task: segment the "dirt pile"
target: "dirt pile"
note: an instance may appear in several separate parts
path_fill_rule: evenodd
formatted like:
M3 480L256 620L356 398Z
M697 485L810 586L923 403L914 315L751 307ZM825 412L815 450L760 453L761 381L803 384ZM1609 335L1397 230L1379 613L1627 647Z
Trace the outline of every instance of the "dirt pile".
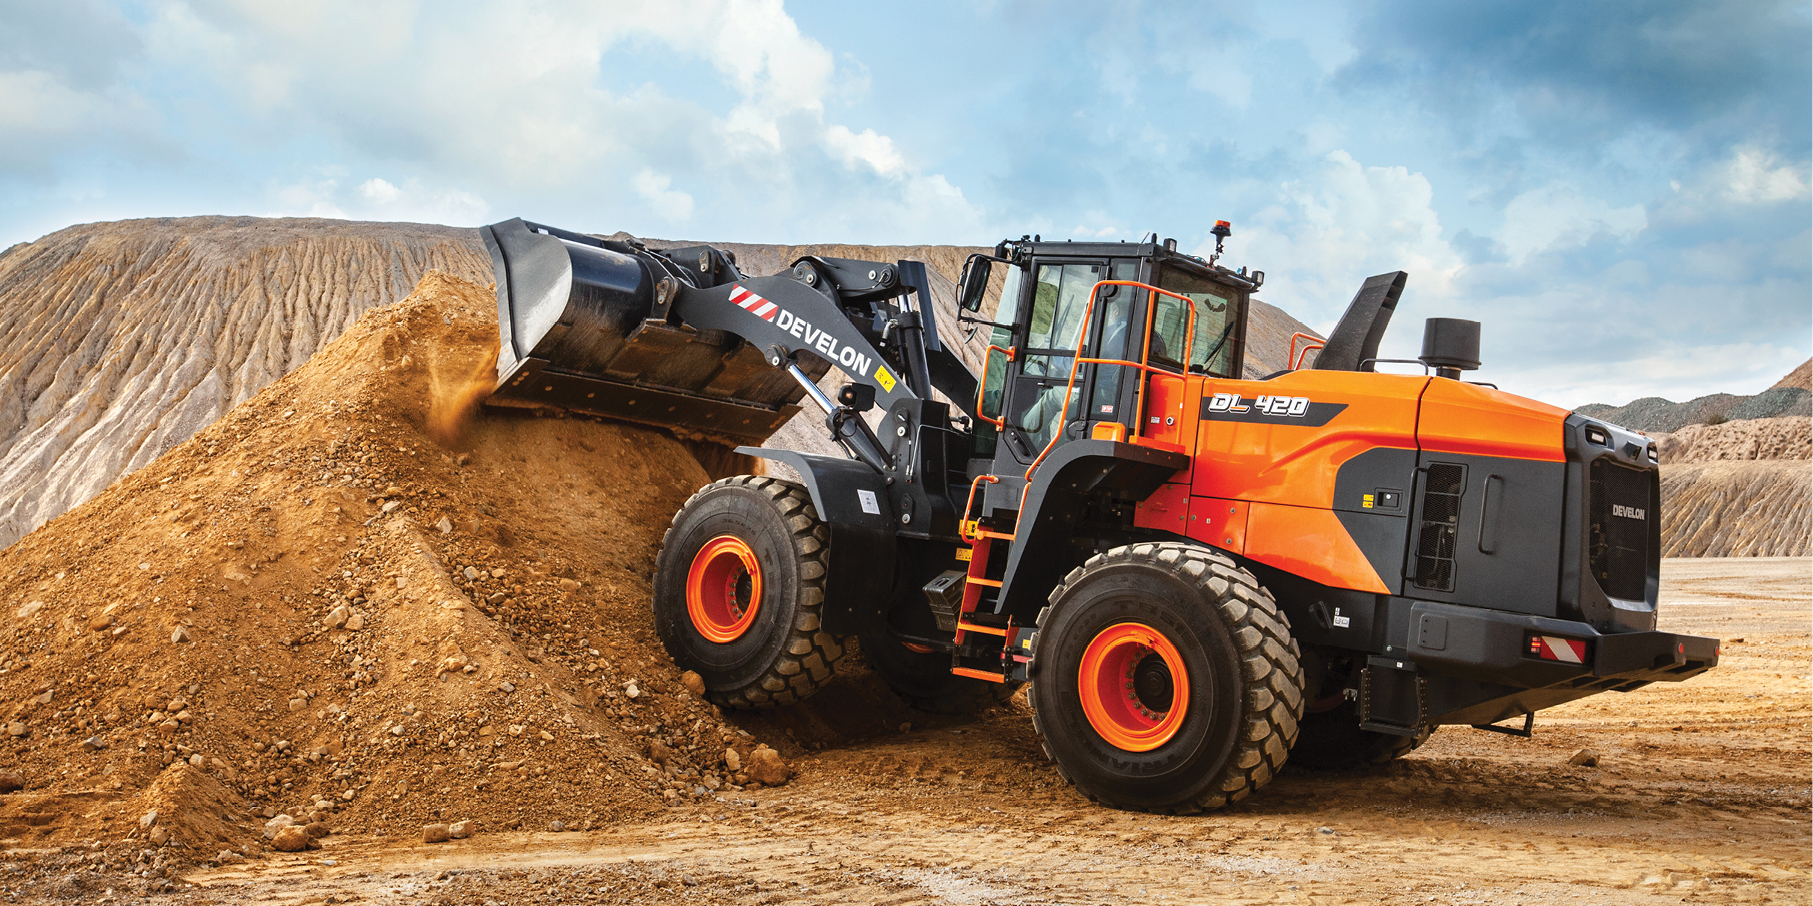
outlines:
M1670 464L1738 460L1813 460L1813 419L1804 416L1741 420L1714 425L1697 424L1687 426L1676 432L1655 436L1661 461L1665 466Z
M1813 391L1813 359L1810 359L1784 377L1769 389L1796 388Z
M427 822L476 819L482 829L598 826L734 787L746 778L725 759L752 764L757 743L691 694L653 638L647 603L655 547L673 511L708 477L682 444L662 432L580 419L484 414L451 450L428 438L436 400L452 401L496 343L490 290L434 272L403 303L369 311L314 359L93 499L0 553L0 771L18 771L26 790L0 798L0 845L22 849L98 839L144 864L214 856L224 846L257 853L267 818L281 813L343 831L416 835Z
M1813 463L1803 460L1715 461L1664 465L1661 474L1663 557L1720 557L1807 556L1813 553Z

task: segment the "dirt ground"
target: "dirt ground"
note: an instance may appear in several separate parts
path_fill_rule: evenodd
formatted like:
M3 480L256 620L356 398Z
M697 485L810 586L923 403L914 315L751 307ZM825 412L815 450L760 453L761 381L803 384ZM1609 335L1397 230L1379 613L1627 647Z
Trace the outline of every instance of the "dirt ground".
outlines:
M1340 776L1288 772L1252 799L1227 811L1194 817L1159 817L1097 809L1064 785L1040 755L1023 709L1004 710L976 722L879 729L872 709L839 720L839 686L794 713L738 718L740 725L825 739L786 788L731 794L587 833L488 833L447 844L425 845L338 834L320 851L189 871L165 901L189 904L449 903L993 904L1052 903L1552 904L1805 903L1809 901L1810 562L1804 558L1666 561L1662 627L1725 638L1722 666L1688 682L1595 697L1540 714L1532 740L1446 727L1409 758L1369 774ZM28 898L86 891L91 902L126 902L76 866L15 888L0 868L0 882ZM1599 767L1570 767L1568 758L1584 747L1601 754Z

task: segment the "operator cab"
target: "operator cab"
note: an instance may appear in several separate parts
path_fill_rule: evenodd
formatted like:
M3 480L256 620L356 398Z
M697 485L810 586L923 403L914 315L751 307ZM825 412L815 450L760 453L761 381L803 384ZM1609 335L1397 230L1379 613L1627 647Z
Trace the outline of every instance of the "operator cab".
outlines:
M1078 438L1139 435L1141 396L1150 394L1152 382L1187 373L1239 378L1243 367L1248 302L1264 275L1236 272L1175 250L1173 243L1044 242L1028 237L998 245L993 256L976 255L965 265L961 320L992 330L977 414L981 417L968 473L1000 475L1004 484L990 493L1017 496L1021 477L1046 449ZM1004 265L1005 275L993 322L970 315L980 308L993 263ZM1191 303L1129 285L1099 286L1104 280L1144 284L1184 296ZM1153 370L1141 381L1138 367L1089 360L1146 361ZM1083 336L1081 362L1077 352L1078 338Z

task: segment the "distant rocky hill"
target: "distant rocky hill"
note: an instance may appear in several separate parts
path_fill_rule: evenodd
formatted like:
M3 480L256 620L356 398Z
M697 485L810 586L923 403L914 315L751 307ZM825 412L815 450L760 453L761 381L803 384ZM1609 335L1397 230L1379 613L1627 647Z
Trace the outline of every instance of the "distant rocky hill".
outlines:
M1813 460L1813 420L1805 415L1732 421L1716 425L1694 424L1675 432L1655 435L1661 461L1664 466L1680 463L1744 460Z
M490 261L475 230L419 224L238 217L154 218L79 225L0 251L0 547L80 503L172 448L301 364L342 333L366 310L402 300L429 270L440 270L487 286L492 280ZM944 323L955 323L954 281L970 248L945 246L767 245L725 244L749 273L776 273L802 255L925 260L932 273L931 295ZM1270 305L1254 304L1247 373L1265 374L1283 367L1289 335L1306 327ZM828 444L808 411L770 441L814 448ZM973 368L979 363L986 334L963 351Z
M1665 556L1813 556L1813 418L1798 416L1732 420L1718 424L1690 424L1675 432L1654 434L1661 460L1663 505L1663 552Z
M1693 424L1712 424L1750 419L1813 415L1813 394L1809 387L1809 374L1813 360L1809 360L1766 391L1752 396L1745 396L1721 393L1702 396L1686 402L1676 403L1660 397L1641 398L1624 405L1590 404L1577 408L1577 413L1632 429L1651 433L1676 431Z

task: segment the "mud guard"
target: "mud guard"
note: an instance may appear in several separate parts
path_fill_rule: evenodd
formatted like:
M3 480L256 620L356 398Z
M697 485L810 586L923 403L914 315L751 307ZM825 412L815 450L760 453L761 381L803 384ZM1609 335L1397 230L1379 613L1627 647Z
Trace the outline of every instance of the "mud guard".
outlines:
M825 631L841 636L873 630L884 625L887 606L892 599L897 555L896 518L884 477L861 462L783 450L744 446L736 452L789 465L798 474L822 520L831 532L822 621Z
M1031 623L1057 583L1077 564L1061 554L1072 549L1071 538L1090 493L1107 488L1128 499L1143 499L1191 462L1186 454L1118 441L1079 439L1061 444L1037 470L1028 489L997 605L997 613L1012 613L1023 623Z

